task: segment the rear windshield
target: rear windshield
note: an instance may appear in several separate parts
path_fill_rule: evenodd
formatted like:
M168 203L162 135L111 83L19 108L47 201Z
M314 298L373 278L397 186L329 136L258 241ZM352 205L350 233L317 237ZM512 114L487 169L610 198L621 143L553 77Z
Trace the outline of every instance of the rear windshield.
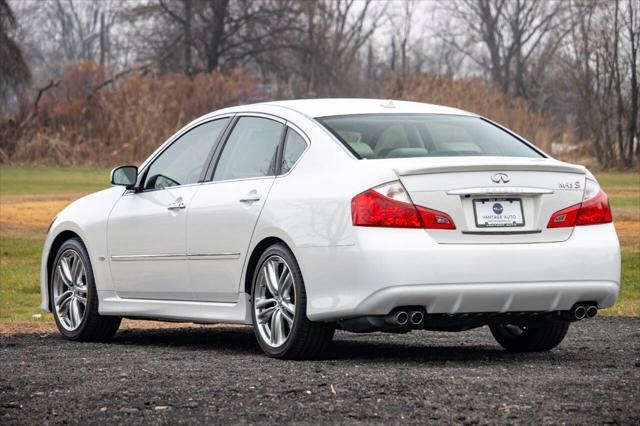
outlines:
M317 120L331 131L342 143L360 159L370 159L424 157L476 156L542 157L542 155L519 139L482 118L466 116L426 114L371 114L367 115L332 116L320 118Z

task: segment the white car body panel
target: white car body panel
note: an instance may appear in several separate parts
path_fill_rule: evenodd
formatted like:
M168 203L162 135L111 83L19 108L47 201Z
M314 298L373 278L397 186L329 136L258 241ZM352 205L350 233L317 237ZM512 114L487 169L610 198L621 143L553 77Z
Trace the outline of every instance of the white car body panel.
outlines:
M187 209L168 210L168 205L182 203L189 206L198 188L198 184L147 192L125 194L117 202L108 218L108 242L110 250L109 257L114 288L121 297L169 300L194 300L185 281L189 271L185 255L186 247L185 233L187 218Z
M138 194L116 187L84 197L67 207L55 219L44 244L41 274L42 309L50 310L48 282L53 241L65 231L77 234L87 247L94 272L101 314L186 321L252 323L246 285L250 280L249 259L260 242L273 238L283 241L293 251L304 277L308 300L307 315L311 320L332 321L360 316L386 314L397 305L423 305L429 313L453 313L566 310L579 301L594 301L601 309L612 305L618 296L620 277L620 248L613 224L545 229L550 214L581 200L583 189L557 187L561 182L594 179L586 169L549 158L455 157L359 160L312 117L373 113L414 113L476 115L455 109L411 102L372 100L338 100L326 99L267 103L229 108L203 116L176 133L140 166L141 170L173 140L195 125L214 118L246 114L272 118L285 122L301 134L309 146L289 173L277 177L203 183ZM450 212L459 230L440 230L353 227L350 200L367 189L400 179L415 203ZM512 173L509 193L522 193L526 230L537 232L508 236L476 233L473 221L465 196L503 190L488 179L495 170ZM187 208L169 212L166 205L181 197ZM255 190L261 199L248 203L238 201ZM157 256L145 259L121 259L118 256Z
M254 229L274 181L274 176L265 178L220 182L212 182L200 185L197 193L189 207L187 223L187 246L190 287L195 301L237 302L239 296L238 287Z

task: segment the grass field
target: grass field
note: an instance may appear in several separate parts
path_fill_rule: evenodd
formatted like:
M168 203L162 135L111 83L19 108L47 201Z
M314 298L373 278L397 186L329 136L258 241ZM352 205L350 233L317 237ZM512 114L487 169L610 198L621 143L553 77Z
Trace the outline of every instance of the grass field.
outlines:
M55 214L80 195L108 187L108 169L71 168L9 167L0 165L0 323L10 321L51 321L51 315L40 313L39 277L40 253L47 226ZM610 196L615 221L622 246L623 266L621 296L617 304L602 313L613 315L640 315L640 175L631 173L606 173L598 175L598 179Z

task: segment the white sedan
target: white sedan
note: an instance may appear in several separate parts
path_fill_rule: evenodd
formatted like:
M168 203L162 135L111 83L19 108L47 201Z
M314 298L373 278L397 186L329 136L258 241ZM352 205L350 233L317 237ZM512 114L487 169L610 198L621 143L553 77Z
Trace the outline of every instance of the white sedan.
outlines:
M474 114L446 107L401 101L320 99L274 102L226 108L200 117L173 135L139 166L121 166L111 173L113 187L79 199L58 214L50 226L42 254L41 279L42 308L52 312L62 336L74 340L105 340L115 335L122 317L205 323L252 323L258 342L267 355L280 358L308 358L322 354L337 328L356 332L428 330L457 331L488 325L499 344L512 351L543 351L559 345L571 322L595 316L598 310L613 305L619 293L620 251L607 197L586 168L557 161L506 128Z

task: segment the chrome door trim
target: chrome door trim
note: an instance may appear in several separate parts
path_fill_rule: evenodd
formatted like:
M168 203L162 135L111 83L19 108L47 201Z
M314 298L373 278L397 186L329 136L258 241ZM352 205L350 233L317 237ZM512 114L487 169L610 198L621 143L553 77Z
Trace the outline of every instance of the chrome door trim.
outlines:
M241 252L222 252L218 253L197 253L189 254L185 257L192 260L207 260L212 259L210 260L225 259L236 259L240 257Z
M219 253L205 253L183 254L155 254L133 255L111 255L111 261L142 261L165 260L186 260L184 259L200 260L235 259L240 258L240 252L223 252Z
M183 260L186 256L183 254L142 254L140 255L112 255L111 258L112 261L118 261L153 260Z

